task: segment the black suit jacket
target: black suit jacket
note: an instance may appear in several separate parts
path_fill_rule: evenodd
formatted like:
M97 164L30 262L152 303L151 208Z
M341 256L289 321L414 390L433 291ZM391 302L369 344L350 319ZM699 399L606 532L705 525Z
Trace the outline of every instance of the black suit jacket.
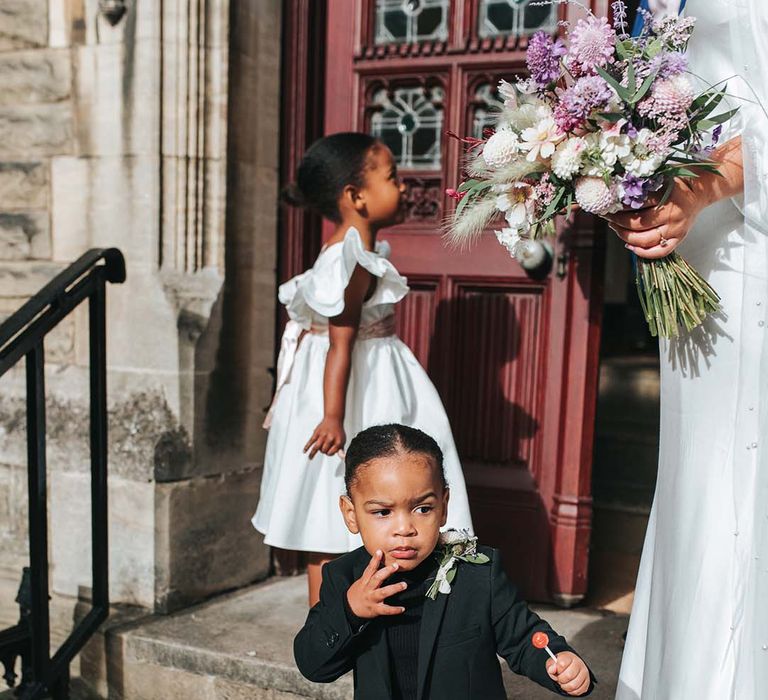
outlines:
M484 565L459 562L450 594L439 594L436 600L425 598L420 629L418 665L418 700L440 699L445 700L506 700L497 654L505 659L512 670L561 695L565 695L546 673L547 651L534 648L530 640L535 631L547 632L552 652L573 651L549 625L529 609L503 571L498 550L480 546L479 550L491 560ZM313 682L332 682L350 670L354 671L355 699L390 700L392 696L385 618L374 618L355 630L351 626L344 604L349 586L361 576L371 557L363 547L324 565L319 603L309 611L307 621L294 640L294 654L299 671Z

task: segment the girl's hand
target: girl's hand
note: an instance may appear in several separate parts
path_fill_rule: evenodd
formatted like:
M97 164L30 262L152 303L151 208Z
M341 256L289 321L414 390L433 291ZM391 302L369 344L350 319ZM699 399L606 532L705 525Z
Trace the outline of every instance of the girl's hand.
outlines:
M693 225L700 211L710 203L705 188L694 185L688 178L676 178L670 198L661 206L656 205L662 195L660 194L649 200L646 207L636 210L626 210L605 216L610 226L625 243L627 248L641 258L650 259L660 259L672 253L685 237Z
M382 583L399 568L396 564L379 569L383 556L382 550L377 550L360 578L351 585L347 592L347 600L350 608L356 617L364 619L370 619L384 615L395 615L403 613L406 608L387 605L383 601L389 597L404 590L408 585L404 582L382 587Z
M329 456L333 456L343 449L346 442L346 436L343 428L342 421L334 418L325 417L315 429L311 437L303 450L304 454L310 451L309 458L313 459L318 451Z
M581 658L571 652L562 652L557 654L557 662L551 659L547 660L547 671L550 677L559 685L562 690L572 696L580 696L587 692L590 686L591 679L587 666Z

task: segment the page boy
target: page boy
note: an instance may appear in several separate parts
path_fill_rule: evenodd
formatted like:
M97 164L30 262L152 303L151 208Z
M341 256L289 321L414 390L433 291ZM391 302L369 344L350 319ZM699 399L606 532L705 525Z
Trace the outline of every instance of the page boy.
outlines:
M512 669L560 695L583 696L591 693L595 680L584 662L550 626L529 609L503 571L498 550L475 546L475 539L452 531L441 537L439 529L446 521L449 493L442 467L442 453L434 440L420 431L397 424L368 428L353 439L344 458L347 493L339 501L348 530L361 535L364 546L325 565L319 603L309 611L306 623L294 640L295 661L303 675L314 682L332 682L353 668L356 699L375 700L482 699L506 699L497 653ZM533 647L532 635L544 631L558 663L548 657L546 650Z

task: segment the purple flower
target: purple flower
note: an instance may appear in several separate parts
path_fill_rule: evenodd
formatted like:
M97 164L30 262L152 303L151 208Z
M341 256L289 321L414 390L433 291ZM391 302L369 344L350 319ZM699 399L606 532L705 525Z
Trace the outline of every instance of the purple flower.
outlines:
M625 134L632 139L636 138L638 134L638 129L629 121L623 128Z
M639 209L644 205L649 193L658 190L662 183L661 177L641 178L637 177L631 174L626 174L621 182L620 191L622 204L633 209Z
M570 46L567 59L569 68L575 76L595 74L597 67L604 67L613 61L616 35L613 29L605 17L590 16L587 20L580 19L569 34Z
M662 52L653 57L646 65L647 67L642 72L644 77L655 72L658 79L666 79L678 75L687 71L688 67L688 61L685 54L675 51L671 52Z
M614 93L605 80L598 76L585 76L580 78L569 88L560 95L559 101L554 110L554 120L562 132L572 131L582 125L594 110L606 107L612 98Z
M627 30L628 25L627 20L627 8L625 3L621 0L615 0L611 4L613 15L613 24L616 34L620 36L622 39L628 37Z
M560 38L554 41L550 35L543 31L538 31L530 38L526 56L526 62L534 83L539 87L544 87L559 78L561 73L560 58L568 51Z
M723 125L721 124L716 126L711 135L712 141L712 146L716 146L719 141L723 129Z

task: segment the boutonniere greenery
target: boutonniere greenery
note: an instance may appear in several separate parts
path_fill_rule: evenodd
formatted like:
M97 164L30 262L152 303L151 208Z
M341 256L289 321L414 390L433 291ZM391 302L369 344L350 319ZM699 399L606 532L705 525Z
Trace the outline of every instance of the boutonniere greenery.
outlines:
M449 529L441 534L438 544L435 550L435 556L439 559L440 563L435 579L425 595L436 600L438 593L447 594L451 593L451 584L455 578L457 561L462 561L474 564L485 564L490 560L486 555L477 553L477 537L471 536L468 530Z

